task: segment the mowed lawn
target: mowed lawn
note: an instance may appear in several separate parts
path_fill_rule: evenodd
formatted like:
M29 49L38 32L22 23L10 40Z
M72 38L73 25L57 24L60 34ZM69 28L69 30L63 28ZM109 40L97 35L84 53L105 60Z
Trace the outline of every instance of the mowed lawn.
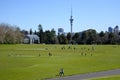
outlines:
M120 75L114 75L112 76L108 76L100 78L90 79L91 80L120 80Z
M58 77L57 75L58 75L60 68L63 68L65 72L65 76L79 74L92 72L108 70L113 69L120 68L120 46L118 45L30 45L19 44L15 45L0 45L0 80L41 80L49 78ZM49 53L53 54L51 55L53 56L49 56Z

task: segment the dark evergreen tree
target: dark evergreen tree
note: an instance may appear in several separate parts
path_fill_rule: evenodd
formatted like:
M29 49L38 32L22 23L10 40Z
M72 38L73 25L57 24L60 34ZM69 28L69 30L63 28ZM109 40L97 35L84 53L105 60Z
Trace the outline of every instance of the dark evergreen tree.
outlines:
M36 36L37 34L36 29L34 33Z
M44 41L44 36L43 29L41 24L39 24L38 27L38 35L40 38L40 43L43 43Z
M32 29L31 28L29 33L30 33L31 36L33 33Z

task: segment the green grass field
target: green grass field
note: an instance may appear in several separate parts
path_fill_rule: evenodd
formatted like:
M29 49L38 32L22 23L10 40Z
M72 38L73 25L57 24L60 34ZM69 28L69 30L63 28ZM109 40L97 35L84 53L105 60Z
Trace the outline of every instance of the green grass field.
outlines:
M65 76L77 74L87 73L91 72L108 70L113 69L120 68L120 46L118 45L76 45L28 45L20 44L18 45L0 45L0 80L42 80L48 78L58 77L59 69L62 68L64 68L65 74ZM49 52L53 55L52 56L48 56ZM93 49L94 47L94 51ZM120 77L119 78L120 80Z
M120 75L115 75L113 76L109 76L100 78L92 79L90 80L120 80Z

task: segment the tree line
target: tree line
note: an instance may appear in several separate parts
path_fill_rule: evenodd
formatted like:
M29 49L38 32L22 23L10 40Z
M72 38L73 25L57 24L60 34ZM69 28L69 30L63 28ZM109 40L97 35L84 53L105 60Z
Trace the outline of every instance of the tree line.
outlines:
M30 34L34 34L39 36L40 38L40 43L43 44L43 43L48 44L120 44L120 33L110 32L106 32L102 31L98 33L97 31L93 29L89 29L81 32L77 32L73 34L70 33L70 32L66 34L59 34L57 35L55 30L54 29L43 31L43 28L41 24L38 25L38 31L34 31L34 33L31 28L30 31L24 30L20 30L20 28L19 27L14 25L14 26L8 24L2 23L0 25L0 44L18 44L23 43L24 37L25 35Z
M56 31L53 29L50 31L48 30L44 32L43 33L43 29L41 23L38 27L38 31L37 34L40 38L41 43L52 44L120 44L120 31L119 33L113 32L109 32L105 31L107 32L102 31L98 33L97 31L93 29L89 29L81 32L79 32L72 34L70 32L66 34L68 35L62 34L60 34L56 35Z

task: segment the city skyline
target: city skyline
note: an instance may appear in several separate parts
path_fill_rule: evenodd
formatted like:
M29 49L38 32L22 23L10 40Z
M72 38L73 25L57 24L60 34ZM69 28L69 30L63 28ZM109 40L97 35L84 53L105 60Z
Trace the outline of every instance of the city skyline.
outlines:
M80 32L84 30L90 29L94 29L98 31L98 32L103 31L107 31L108 29L108 27L115 27L117 24L119 27L120 23L120 9L119 11L120 5L119 6L120 1L118 0L62 0L58 1L54 0L47 1L49 0L1 0L1 5L0 9L2 14L0 16L0 23L4 22L12 25L16 25L20 27L20 29L30 30L31 28L34 32L34 30L38 30L38 26L40 23L43 27L43 30L50 30L54 28L56 32L57 30L58 32L58 28L64 28L65 33L66 32L70 32L70 23L71 9L71 5L72 5L74 21L73 28L73 32Z

